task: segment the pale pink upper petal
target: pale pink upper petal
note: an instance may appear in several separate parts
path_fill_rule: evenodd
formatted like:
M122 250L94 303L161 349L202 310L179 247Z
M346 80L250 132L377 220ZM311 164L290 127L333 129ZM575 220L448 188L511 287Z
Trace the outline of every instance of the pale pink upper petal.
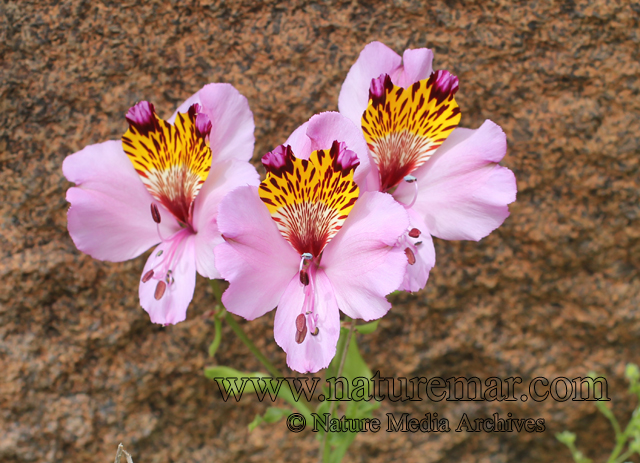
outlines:
M247 99L231 85L226 83L212 83L205 86L181 105L179 107L169 120L172 124L178 112L185 113L192 104L198 103L202 106L202 110L210 119L212 126L210 133L210 145L214 161L220 161L234 159L245 161L249 161L253 155L254 143L254 120Z
M177 245L176 258L171 267L173 282L167 285L163 295L159 300L155 296L157 286L161 280L166 284L166 275L157 271L154 277L145 282L141 280L139 288L139 296L141 305L150 316L151 322L167 325L185 321L187 309L193 297L195 287L196 273L195 252L193 235L186 235ZM169 259L171 254L170 250L171 242L163 242L152 252L142 272L142 277L155 267L162 266L163 259ZM161 250L162 254L158 256Z
M221 278L215 266L213 248L223 241L217 226L217 216L220 203L225 195L237 187L249 185L257 186L260 182L258 173L250 162L229 160L215 162L211 167L208 177L195 200L193 225L196 232L195 239L196 261L198 273L210 279Z
M67 199L71 204L68 214L68 226L69 232L77 248L97 259L117 262L127 260L139 255L161 240L151 213L151 203L156 203L161 213L160 233L166 237L179 229L177 222L169 212L156 202L141 181L132 164L124 152L120 141L108 141L103 143L87 146L82 150L67 157L63 163L63 172L66 178L77 185L67 191Z
M299 345L296 341L296 317L302 313L304 298L304 287L300 282L297 275L291 280L278 305L274 322L274 333L276 342L287 354L287 365L294 370L303 373L314 373L328 366L335 355L340 329L340 321L338 308L331 284L324 272L320 270L316 273L315 282L315 291L318 334L314 336L307 332L304 340Z
M417 180L419 191L413 209L421 215L432 234L440 238L452 240L464 239L479 240L501 225L509 214L508 204L515 201L517 188L515 178L510 170L496 164L506 155L506 136L500 127L488 120L477 130L456 128L448 138L438 149L432 158L413 173ZM405 204L410 203L414 195L414 184L401 183L393 194L396 199Z
M222 277L231 283L222 298L225 307L231 312L250 320L257 318L275 307L292 278L297 275L300 257L278 230L266 207L259 197L257 188L252 186L236 188L224 198L220 204L217 222L219 229L226 241L214 248L216 266Z
M426 285L430 271L435 265L435 260L436 256L432 238L428 228L419 214L412 209L408 209L410 222L409 229L417 228L420 232L420 236L414 239L408 236L399 245L403 251L409 246L415 257L415 263L412 265L407 265L403 281L400 289L411 292L416 292L422 289Z
M392 74L400 67L402 59L398 54L385 45L379 42L372 42L365 46L358 58L349 71L340 91L339 100L339 111L360 127L362 116L367 107L369 98L369 90L372 78L377 78L382 74Z
M409 223L407 211L388 194L377 192L362 193L340 231L326 247L322 259L321 264L333 286L340 309L350 317L368 320L376 319L384 315L391 306L384 296L400 287L404 277L407 260L403 250L396 246L399 238L407 231Z
M300 159L308 159L313 151L330 149L334 141L344 142L347 148L357 154L360 163L354 172L354 179L359 186L363 183L371 167L372 162L369 155L368 148L360 127L338 112L324 112L311 117L309 121L296 129L285 143L285 145L290 145L295 156Z
M433 71L432 67L433 53L430 49L424 48L418 49L408 49L404 51L403 58L403 64L395 73L391 74L392 81L395 85L407 88L414 83L428 78Z

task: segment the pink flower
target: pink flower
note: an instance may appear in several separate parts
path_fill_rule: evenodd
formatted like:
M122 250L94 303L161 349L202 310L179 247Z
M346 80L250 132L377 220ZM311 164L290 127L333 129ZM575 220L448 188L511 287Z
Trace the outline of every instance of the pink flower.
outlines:
M259 186L234 189L221 203L218 224L226 242L215 248L216 262L222 276L231 283L221 299L229 311L251 320L263 315L277 306L274 330L276 342L287 352L287 364L298 372L315 372L328 366L335 354L340 328L339 309L350 317L371 320L383 316L391 307L385 296L401 285L407 263L403 250L393 246L408 227L407 212L389 195L378 192L360 192L357 181L365 178L368 169L366 145L358 127L338 113L325 113L315 116L295 131L285 144L262 157L268 176Z
M71 204L68 214L69 233L78 249L97 259L118 262L134 258L160 242L148 259L143 271L139 288L140 302L154 323L173 324L183 321L194 291L196 271L207 278L220 278L215 263L213 247L222 241L216 222L218 206L225 193L239 186L259 184L259 176L248 160L252 157L254 141L254 121L246 99L230 84L209 84L183 103L167 122L157 117L153 104L143 101L131 108L126 116L130 128L120 141L111 141L89 146L65 159L63 166L64 177L77 185L68 190L67 199Z
M487 119L476 131L457 127L461 116L454 96L458 89L458 78L445 71L432 71L433 53L427 49L405 50L402 58L382 43L372 42L365 47L347 75L339 96L339 112L361 127L368 146L372 166L366 181L367 188L390 193L407 208L411 223L397 245L404 249L409 263L401 289L415 292L425 286L431 268L435 265L435 253L431 235L444 239L462 239L479 240L501 225L509 214L508 204L515 201L517 188L514 174L508 169L498 165L506 153L506 136L499 126Z

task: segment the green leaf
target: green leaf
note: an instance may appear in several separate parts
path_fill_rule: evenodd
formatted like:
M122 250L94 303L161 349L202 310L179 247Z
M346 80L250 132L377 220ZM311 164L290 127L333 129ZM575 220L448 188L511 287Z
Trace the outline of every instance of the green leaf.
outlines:
M275 407L269 407L262 416L257 414L255 418L248 426L250 432L262 423L274 423L280 420L283 416L287 416L292 413L292 410Z
M369 334L374 332L377 329L380 319L367 323L359 325L356 325L355 330L356 331L362 334Z

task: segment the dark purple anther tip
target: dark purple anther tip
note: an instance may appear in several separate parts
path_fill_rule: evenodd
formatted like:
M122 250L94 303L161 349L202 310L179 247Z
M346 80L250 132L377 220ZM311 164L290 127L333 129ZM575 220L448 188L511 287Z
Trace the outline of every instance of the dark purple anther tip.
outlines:
M301 344L304 340L306 338L307 330L306 324L305 324L302 331L296 331L295 339L296 343Z
M156 300L160 300L163 296L166 290L167 284L163 281L159 281L157 285L155 290L154 297Z
M302 269L301 271L300 269L300 282L305 286L309 285L310 282L308 273L306 270Z
M416 262L416 258L414 253L411 249L407 247L404 251L408 261L409 265L414 265Z
M156 204L155 203L151 203L151 213L153 220L158 224L162 223L161 222L161 216L158 208Z
M419 229L415 228L413 228L409 231L408 235L412 238L417 238L419 237L421 233Z
M304 328L306 324L306 319L304 314L299 314L296 318L296 330L299 332L303 331Z
M151 269L143 275L142 280L143 284L147 282L153 277L154 273L153 269Z

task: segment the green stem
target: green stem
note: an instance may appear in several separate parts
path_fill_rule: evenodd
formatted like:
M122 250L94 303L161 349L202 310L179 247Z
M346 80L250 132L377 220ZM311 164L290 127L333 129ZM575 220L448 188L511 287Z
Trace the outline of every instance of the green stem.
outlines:
M278 370L255 345L248 337L245 332L229 312L225 312L225 319L235 333L266 369L273 377L284 377Z
M346 359L349 346L356 324L356 320L352 318L350 327L341 354L341 358L336 377L337 378L341 377ZM328 463L330 458L330 446L328 437L329 431L326 431L323 437L323 442L320 448L319 457L319 462L324 463ZM335 410L336 402L332 401L330 408L330 418L332 418Z

